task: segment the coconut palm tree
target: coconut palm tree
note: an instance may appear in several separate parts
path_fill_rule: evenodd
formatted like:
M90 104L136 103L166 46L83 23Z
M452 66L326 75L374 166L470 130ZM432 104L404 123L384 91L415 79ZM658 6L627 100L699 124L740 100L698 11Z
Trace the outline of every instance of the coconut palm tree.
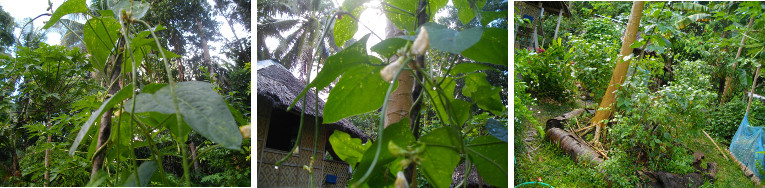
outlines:
M323 28L332 23L333 18L328 20L324 19L336 9L335 5L328 1L324 0L298 1L276 0L267 0L258 2L258 15L262 15L258 18L258 37L257 46L259 55L258 59L276 59L287 68L292 69L298 68L302 75L306 75L308 71L309 63L313 61L313 55L316 49L319 53L319 59L325 59L331 51L339 51L339 49L335 44L332 29L328 30L323 39L318 41L322 34ZM274 49L270 49L266 46L265 39L270 37L275 38L280 41L279 45ZM304 81L308 78L301 77Z

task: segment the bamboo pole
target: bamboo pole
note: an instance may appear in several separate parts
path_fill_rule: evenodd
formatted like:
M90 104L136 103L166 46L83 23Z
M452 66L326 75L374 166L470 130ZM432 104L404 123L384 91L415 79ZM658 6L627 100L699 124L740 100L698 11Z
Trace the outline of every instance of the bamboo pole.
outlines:
M720 148L714 140L703 130L702 131L706 136L715 146L720 153L724 156L726 160L730 160L727 156Z
M562 14L563 11L561 9L559 12L559 15L557 23L554 34L553 39L557 39L557 35L559 30L560 22L561 22Z
M753 83L750 91L750 95L748 103L745 114L748 114L749 111L751 106L752 99L754 94L754 90L757 82L757 77L758 79L760 72L760 68L762 67L758 67L754 77L753 79Z

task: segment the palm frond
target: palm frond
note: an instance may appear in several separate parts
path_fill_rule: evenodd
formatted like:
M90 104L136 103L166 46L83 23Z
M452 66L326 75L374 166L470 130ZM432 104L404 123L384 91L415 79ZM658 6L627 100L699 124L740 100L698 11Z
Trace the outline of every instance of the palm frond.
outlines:
M703 13L707 13L710 11L709 7L696 3L682 2L684 3L676 3L672 5L672 8L676 10L679 10L688 12Z
M291 14L296 13L290 5L285 2L270 0L272 1L263 1L258 3L258 14L263 15L272 15L287 14Z
M691 24L695 22L704 22L709 21L710 17L710 15L705 13L698 13L683 18L679 20L674 23L674 26L679 29L682 29Z

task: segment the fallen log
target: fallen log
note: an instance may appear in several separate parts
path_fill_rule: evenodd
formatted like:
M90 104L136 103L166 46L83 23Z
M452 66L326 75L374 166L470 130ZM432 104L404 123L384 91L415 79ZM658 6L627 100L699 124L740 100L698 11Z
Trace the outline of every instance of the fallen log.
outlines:
M546 123L546 125L545 129L548 130L551 128L558 128L563 129L563 123L574 117L578 116L585 112L585 110L580 108L581 109L576 109L567 113L564 114L548 120Z
M581 161L592 163L598 165L602 163L605 158L583 141L577 138L577 136L573 134L559 128L549 128L546 133L547 137L556 144L566 153L570 155L572 159L577 162L583 162Z

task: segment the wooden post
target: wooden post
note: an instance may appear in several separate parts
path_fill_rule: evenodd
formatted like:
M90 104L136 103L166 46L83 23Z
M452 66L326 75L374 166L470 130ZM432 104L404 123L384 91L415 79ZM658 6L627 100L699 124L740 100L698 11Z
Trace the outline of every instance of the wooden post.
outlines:
M554 35L553 39L557 39L557 35L559 30L560 22L561 22L562 14L563 11L561 10L559 10L559 15L556 27L554 34Z
M748 114L749 111L751 106L752 99L754 94L754 90L756 85L757 79L759 77L760 71L760 67L758 67L754 77L753 79L753 83L752 87L750 91L750 95L748 103L746 110L746 114Z

